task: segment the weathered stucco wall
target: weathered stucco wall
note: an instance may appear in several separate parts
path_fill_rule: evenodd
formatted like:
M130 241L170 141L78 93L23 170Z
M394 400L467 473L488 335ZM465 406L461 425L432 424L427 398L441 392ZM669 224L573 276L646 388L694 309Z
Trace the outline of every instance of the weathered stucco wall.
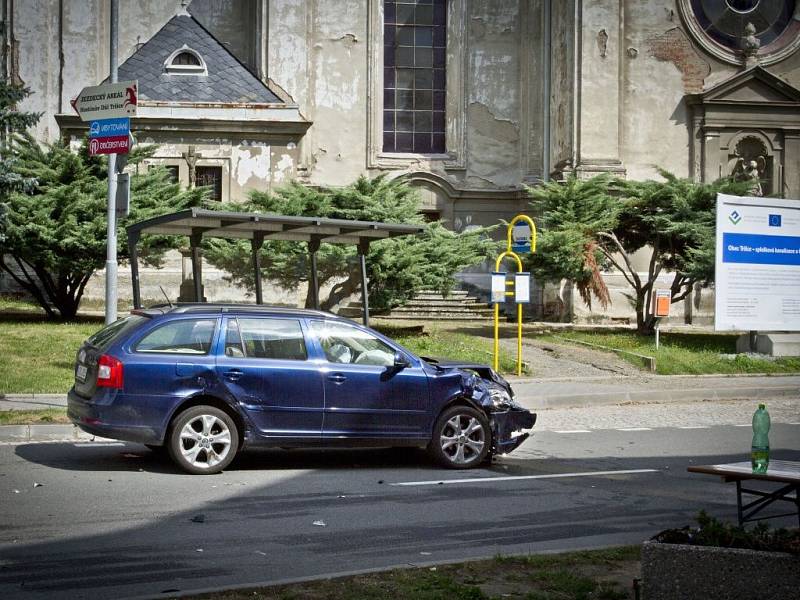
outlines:
M257 24L259 0L238 0L234 2L227 0L193 0L188 9L191 15L196 19L219 40L243 63L254 73L258 73L259 68L257 50L258 46L256 38L258 30Z
M302 114L314 123L302 142L302 161L307 168L312 184L341 185L350 182L365 171L367 96L366 92L367 36L367 20L366 3L354 1L332 3L321 0L287 0L270 4L268 47L268 75L299 104Z
M469 45L467 113L467 184L477 187L518 185L522 177L520 165L520 36L519 0L476 0L469 3L468 25Z

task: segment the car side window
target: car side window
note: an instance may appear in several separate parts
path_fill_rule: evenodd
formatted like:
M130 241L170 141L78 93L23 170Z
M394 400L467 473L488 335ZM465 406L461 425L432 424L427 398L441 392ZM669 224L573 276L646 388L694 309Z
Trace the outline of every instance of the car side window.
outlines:
M307 361L307 352L302 329L298 320L294 319L248 318L238 318L238 325L245 356L249 358L254 358Z
M216 319L183 319L169 322L153 330L143 337L134 348L135 352L146 353L202 354L208 354L210 350L213 336L216 325Z
M394 366L394 350L386 343L369 333L352 326L342 323L315 320L310 322L311 329L318 339L328 361L332 363L372 365L379 366Z

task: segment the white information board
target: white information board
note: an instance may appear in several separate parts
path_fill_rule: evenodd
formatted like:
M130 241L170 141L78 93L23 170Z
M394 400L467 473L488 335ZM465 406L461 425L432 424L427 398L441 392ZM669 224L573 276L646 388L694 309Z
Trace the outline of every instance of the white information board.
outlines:
M800 331L800 201L769 198L741 197L718 194L716 219L715 330Z
M491 277L491 294L490 303L505 303L505 297L506 287L505 282L506 272L492 272Z
M530 272L519 272L514 274L514 278L515 303L530 303Z

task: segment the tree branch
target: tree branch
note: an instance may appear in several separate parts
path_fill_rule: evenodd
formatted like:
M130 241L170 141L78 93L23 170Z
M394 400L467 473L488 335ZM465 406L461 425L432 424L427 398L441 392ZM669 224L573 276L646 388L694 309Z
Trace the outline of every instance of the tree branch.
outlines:
M624 260L626 266L631 276L635 281L635 284L632 284L635 289L639 290L642 286L638 273L633 268L628 255L623 246L617 237L613 232L598 232L598 236L611 240Z

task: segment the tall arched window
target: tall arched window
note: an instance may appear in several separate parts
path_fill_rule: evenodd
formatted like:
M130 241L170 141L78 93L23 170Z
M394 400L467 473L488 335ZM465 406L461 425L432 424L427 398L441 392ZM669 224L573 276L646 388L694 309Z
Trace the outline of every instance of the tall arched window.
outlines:
M446 0L384 0L384 83L383 152L438 154L445 152L446 51Z

